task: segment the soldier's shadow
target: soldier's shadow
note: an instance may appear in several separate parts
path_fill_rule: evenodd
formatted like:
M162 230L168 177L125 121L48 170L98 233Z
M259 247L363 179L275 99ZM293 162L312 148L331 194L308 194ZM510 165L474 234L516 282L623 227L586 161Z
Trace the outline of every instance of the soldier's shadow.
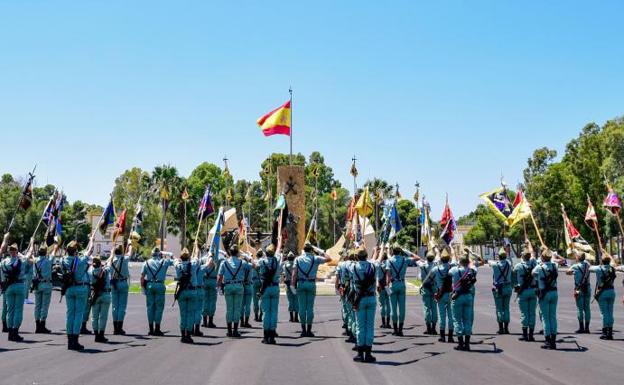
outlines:
M306 342L298 343L290 343L278 342L275 344L276 346L285 347L301 347L307 345L308 345L312 342L307 341Z
M202 346L213 346L220 345L223 343L222 341L213 343L209 342L200 342L196 341L191 345Z
M423 352L428 355L427 356L411 360L401 362L391 361L378 361L374 364L384 366L400 366L409 365L420 362L420 361L440 355L445 354L444 352Z

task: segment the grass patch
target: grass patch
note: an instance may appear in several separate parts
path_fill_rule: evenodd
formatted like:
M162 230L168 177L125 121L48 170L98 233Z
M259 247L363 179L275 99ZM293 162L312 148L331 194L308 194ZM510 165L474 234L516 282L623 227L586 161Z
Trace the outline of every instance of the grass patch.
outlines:
M140 284L141 283L131 283L129 289L129 293L132 294L142 294L142 290ZM166 279L165 282L165 286L168 286L174 282L174 280L172 279ZM167 294L174 294L174 289L171 289L167 288L166 291Z
M419 279L408 279L407 282L415 286L420 287L422 283L423 282Z

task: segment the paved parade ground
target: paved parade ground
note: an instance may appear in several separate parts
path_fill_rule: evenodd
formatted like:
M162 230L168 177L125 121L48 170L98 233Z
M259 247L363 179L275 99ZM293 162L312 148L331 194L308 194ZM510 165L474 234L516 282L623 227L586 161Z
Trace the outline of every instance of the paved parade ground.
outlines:
M171 307L173 297L168 295L163 327L168 332L166 338L147 337L144 298L140 295L130 295L125 328L129 336L109 336L111 344L95 344L92 336L82 336L81 341L87 349L81 353L67 351L64 329L64 304L58 304L58 291L54 294L48 326L56 333L52 335L33 335L32 305L26 305L22 334L26 343L7 342L5 333L0 341L0 384L150 384L270 384L277 383L310 384L485 384L599 384L603 385L620 383L624 360L624 335L620 332L624 317L624 310L619 299L616 305L615 341L607 342L598 339L600 326L597 305L593 304L592 335L576 336L573 332L577 326L570 278L560 275L560 292L559 312L560 330L558 351L540 350L542 336L534 343L517 342L519 330L517 304L512 303L512 335L497 337L492 297L489 288L491 277L488 268L481 268L476 304L475 331L473 352L456 352L452 344L439 344L436 337L424 336L420 297L409 295L405 337L392 337L389 330L377 330L373 354L379 359L376 364L353 363L351 345L343 342L338 300L334 295L317 297L315 332L317 338L298 338L299 326L286 321L288 316L285 297L281 297L278 345L268 346L261 344L262 330L254 323L254 329L243 329L243 337L237 340L225 339L223 297L219 297L217 329L203 329L207 337L195 337L195 346L179 344L178 307ZM113 328L109 320L108 332Z

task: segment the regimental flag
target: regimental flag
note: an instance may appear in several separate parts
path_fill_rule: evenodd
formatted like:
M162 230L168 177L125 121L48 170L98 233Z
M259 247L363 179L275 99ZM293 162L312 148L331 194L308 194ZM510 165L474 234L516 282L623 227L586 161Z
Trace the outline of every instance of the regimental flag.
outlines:
M420 223L422 224L421 229L421 244L429 246L429 242L433 242L433 239L431 235L431 227L430 210L431 212L430 204L426 201L424 195L423 197L421 215Z
M440 226L442 227L442 231L440 235L440 238L445 241L449 246L454 238L454 232L456 229L456 223L452 212L448 203L448 197L447 197L444 210L440 222Z
M587 199L588 201L588 205L584 220L587 225L592 229L596 229L598 225L598 218L595 210L591 201L590 197L588 195Z
M595 252L588 242L584 239L571 221L568 217L563 204L561 206L562 211L562 215L564 223L564 232L567 248L567 253L570 257L573 251L577 251L586 253L586 259L592 261L595 255Z
M131 228L130 237L133 241L135 250L138 244L141 239L143 232L143 216L144 218L143 207L140 202L137 202L135 215L134 215Z
M383 244L388 242L390 237L390 213L391 207L387 205L383 206L382 222L381 231L379 231L378 244L379 245Z
M243 217L240 222L239 226L239 230L238 243L239 249L242 249L243 247L247 242L247 228L248 228L246 219L247 218Z
M108 227L110 225L114 223L116 218L114 205L112 199L112 197L102 216L102 218L99 227L101 234L105 234Z
M122 237L125 232L127 210L125 208L118 217L116 222L114 231L112 236L113 242L115 241L117 237L121 235Z
M291 101L288 101L281 106L266 114L257 120L257 124L261 129L264 136L270 136L278 134L290 136L291 130Z
M621 200L618 195L610 185L607 185L608 193L604 200L603 204L606 209L610 211L613 215L618 216L621 210L622 206Z
M507 223L510 228L521 222L523 220L531 216L531 209L530 205L528 201L520 189L513 204L514 208L512 212L507 219ZM518 196L520 196L519 201Z
M360 216L367 217L371 215L373 211L373 204L370 195L369 188L366 186L355 206L355 209Z
M389 213L389 217L388 217L390 228L389 240L395 237L398 232L403 228L399 214L396 205L396 200L391 207Z
M353 218L356 211L355 208L355 206L357 202L357 196L353 196L351 200L347 211L347 221L351 221Z
M354 178L358 176L358 171L356 167L355 162L352 165L351 170L350 168L350 173Z
M506 186L502 186L498 188L489 192L484 193L480 195L480 198L484 200L489 208L493 211L495 215L505 222L506 222L513 211L513 207L511 202L508 196L508 192Z
M34 174L29 174L29 178L24 188L20 197L20 201L19 205L22 209L27 210L31 206L33 198L32 183L34 178Z
M282 236L279 235L281 230L283 234L287 223L289 212L288 208L284 194L280 194L277 200L273 215L272 240L272 244L276 247L282 244L280 243Z
M202 198L198 210L198 214L197 216L198 220L204 220L208 216L214 212L214 209L211 196L211 187L212 186L208 185Z
M515 208L519 205L521 204L521 203L524 199L524 194L522 189L520 188L519 188L512 204L513 208Z
M42 222L47 226L46 237L46 244L49 246L53 244L55 236L62 237L62 230L61 211L63 208L65 201L65 195L61 192L55 190L47 205L42 216Z
M212 256L215 261L218 260L219 256L221 241L221 233L224 222L225 221L224 216L224 212L223 207L220 207L217 217L212 229L211 228L210 233L214 233L213 239L209 249Z
M318 240L318 229L317 222L318 212L316 209L310 223L308 231L306 237L305 242L313 244L317 244Z

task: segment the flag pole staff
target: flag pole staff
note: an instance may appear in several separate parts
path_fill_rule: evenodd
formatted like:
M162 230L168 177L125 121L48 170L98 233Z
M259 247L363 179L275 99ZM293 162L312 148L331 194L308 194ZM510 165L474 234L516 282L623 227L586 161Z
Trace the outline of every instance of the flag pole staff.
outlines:
M593 223L593 229L595 232L599 245L600 249L600 253L602 253L603 247L601 236L598 227L597 218L596 216L596 221L592 221ZM593 206L593 205L589 196L589 194L587 194L588 205L589 204L592 208Z
M31 238L33 238L35 237L42 222L46 212L52 203L52 202L56 196L58 190L55 189L55 190L50 199L48 203L45 207L41 217L40 218Z
M542 246L546 246L544 242L537 224L533 214L532 210L530 210L530 216L536 232L541 245Z
M290 133L289 138L290 146L289 161L289 165L292 166L292 144L293 128L292 123L293 107L292 103L293 97L293 93L291 85L289 88L290 100Z
M95 234L101 223L103 219L104 215L106 211L106 207L102 212L102 213L96 225L93 229L89 239L89 242L87 246L87 250L89 250L92 245L94 240ZM111 202L113 198L113 194L111 191L110 196L110 197Z
M13 214L11 220L5 233L8 233L12 227L15 221L15 218L24 198L24 191L20 189L20 197L18 200L18 202ZM36 171L37 165L36 163L32 171L32 172L29 173L29 177L28 181L24 187L28 186L30 184L32 189L32 182L35 176L34 173Z

